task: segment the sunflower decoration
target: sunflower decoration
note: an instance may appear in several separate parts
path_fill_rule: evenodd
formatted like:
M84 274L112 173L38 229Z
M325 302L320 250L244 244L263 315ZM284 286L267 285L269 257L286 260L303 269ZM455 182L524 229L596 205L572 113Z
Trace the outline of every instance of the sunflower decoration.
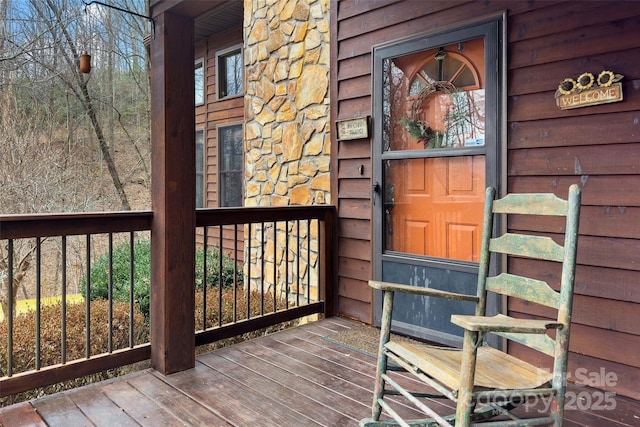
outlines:
M576 82L574 79L570 78L565 78L561 83L558 88L558 91L563 95L568 95L574 91L576 90Z
M620 81L624 76L620 74L615 74L611 71L607 70L602 70L596 79L592 73L586 72L582 73L577 79L569 78L565 78L559 85L555 94L555 99L562 95L568 95L575 92L579 93L582 91L594 88L594 84L598 87L609 87L614 83Z
M611 71L607 70L603 70L598 76L597 83L599 87L609 87L614 83L620 81L624 76L620 74L615 74Z
M593 86L594 80L595 82L594 76L592 73L585 72L579 76L576 83L576 86L580 91L589 89Z

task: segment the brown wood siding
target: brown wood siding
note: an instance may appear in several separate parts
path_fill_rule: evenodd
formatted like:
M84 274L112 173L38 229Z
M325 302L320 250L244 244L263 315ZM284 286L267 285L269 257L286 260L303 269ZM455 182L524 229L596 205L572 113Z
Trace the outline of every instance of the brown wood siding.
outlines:
M640 14L640 2L540 2L510 1L494 2L380 1L332 0L331 5L332 22L338 33L332 40L333 98L334 120L371 115L371 52L374 45L448 27L482 16L507 11L508 50L507 107L507 192L552 192L565 197L569 184L580 183L584 189L576 283L571 368L584 367L596 373L602 367L618 375L617 385L612 388L617 393L639 398L640 344L640 193ZM339 313L367 322L372 319L371 294L366 282L372 275L371 255L371 141L334 141L338 170L336 181L340 246L338 264ZM624 102L562 111L555 105L554 94L559 83L566 77L576 78L583 72L598 74L603 69L623 74ZM514 272L537 272L545 279L552 280L560 275L557 267L525 260L509 260L508 269ZM515 219L509 223L509 228L531 230L560 239L563 225L552 219L531 223ZM510 313L516 316L546 316L546 310L510 301ZM509 350L518 355L527 351L515 345ZM527 353L526 357L544 364L544 359ZM365 167L362 176L357 171L360 163Z
M219 207L218 152L218 126L243 123L244 117L244 96L239 96L219 100L217 94L216 53L243 43L243 31L241 25L223 33L216 34L197 44L195 48L195 58L205 58L205 104L196 107L196 129L203 129L205 133L205 202L204 207L209 208ZM224 228L222 246L225 253L232 254L234 249L233 228ZM237 235L238 246L237 259L242 262L243 256L244 230L240 229ZM219 230L209 229L209 245L219 247ZM197 242L202 243L202 231L198 229Z

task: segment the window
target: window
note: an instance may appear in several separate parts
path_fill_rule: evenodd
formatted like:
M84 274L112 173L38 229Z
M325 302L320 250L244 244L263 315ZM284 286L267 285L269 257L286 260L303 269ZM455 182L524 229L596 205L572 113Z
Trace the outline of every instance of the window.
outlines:
M242 51L241 47L234 47L217 53L217 62L218 88L218 98L221 99L227 97L241 95L243 94L243 68Z
M196 208L203 208L205 204L204 196L205 198L204 190L205 186L204 163L204 130L197 130L195 139L196 149L196 164L195 168L196 188Z
M242 185L243 154L243 145L242 124L229 126L219 127L219 196L219 207L242 206L243 202Z
M203 104L205 100L205 96L204 91L205 87L204 80L205 82L204 63L204 59L200 59L195 62L195 68L194 72L195 80L195 104L198 105Z

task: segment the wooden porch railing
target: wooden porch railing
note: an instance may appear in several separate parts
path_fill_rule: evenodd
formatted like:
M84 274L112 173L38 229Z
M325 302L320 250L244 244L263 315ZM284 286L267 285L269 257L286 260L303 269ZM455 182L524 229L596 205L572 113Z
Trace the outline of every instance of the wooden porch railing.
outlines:
M152 223L152 212L129 212L78 214L0 215L0 243L6 266L0 273L2 287L16 280L15 246L18 242L29 241L35 262L30 268L35 296L35 338L29 350L14 348L16 334L15 317L5 314L6 338L6 351L0 357L0 398L149 359L156 349L153 342L139 343L133 340L133 321L129 321L129 344L116 348L111 344L113 299L108 297L109 318L100 320L108 325L109 345L105 353L91 354L92 322L90 297L85 298L85 355L74 359L67 355L67 308L66 295L70 280L67 273L73 267L66 240L73 239L85 242L81 258L85 260L79 274L85 279L87 297L91 291L91 265L99 255L109 254L109 296L112 296L113 240L127 242L131 246L130 277L134 277L134 243L146 239ZM331 289L333 232L335 207L330 206L305 207L199 209L196 214L196 247L205 253L205 263L209 252L216 251L231 259L244 279L230 287L232 293L246 299L242 301L248 308L252 305L248 298L261 299L259 312L235 312L223 322L222 312L218 313L216 322L207 321L206 292L214 293L221 300L223 289L221 278L209 277L205 264L203 289L204 313L201 319L196 318L195 342L200 345L235 336L312 314L332 314L334 297ZM43 270L53 268L59 270L60 305L61 324L58 363L46 366L41 363L41 348L50 344L41 338ZM32 352L28 357L34 361L26 370L16 371L14 361L19 352ZM47 250L43 250L43 242L57 245L55 261L47 260ZM131 278L129 303L130 319L134 318L134 282ZM9 313L13 312L13 299L9 298ZM277 258L281 261L279 265L268 263ZM265 299L272 299L274 304L265 304ZM234 298L233 309L240 301ZM221 257L215 261L222 263Z

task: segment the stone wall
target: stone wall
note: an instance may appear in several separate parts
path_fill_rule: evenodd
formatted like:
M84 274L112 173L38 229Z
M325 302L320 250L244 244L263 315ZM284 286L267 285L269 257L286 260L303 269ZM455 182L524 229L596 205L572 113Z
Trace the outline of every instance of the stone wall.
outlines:
M244 0L245 115L245 206L274 206L327 204L331 202L329 170L330 152L329 89L329 0ZM245 248L252 248L245 254L246 262L252 265L248 279L254 286L264 278L264 285L282 291L289 288L306 294L307 289L298 289L297 283L312 283L311 295L317 298L317 223L300 225L294 223L258 225L246 231L251 240L246 242ZM285 287L285 277L289 285Z

